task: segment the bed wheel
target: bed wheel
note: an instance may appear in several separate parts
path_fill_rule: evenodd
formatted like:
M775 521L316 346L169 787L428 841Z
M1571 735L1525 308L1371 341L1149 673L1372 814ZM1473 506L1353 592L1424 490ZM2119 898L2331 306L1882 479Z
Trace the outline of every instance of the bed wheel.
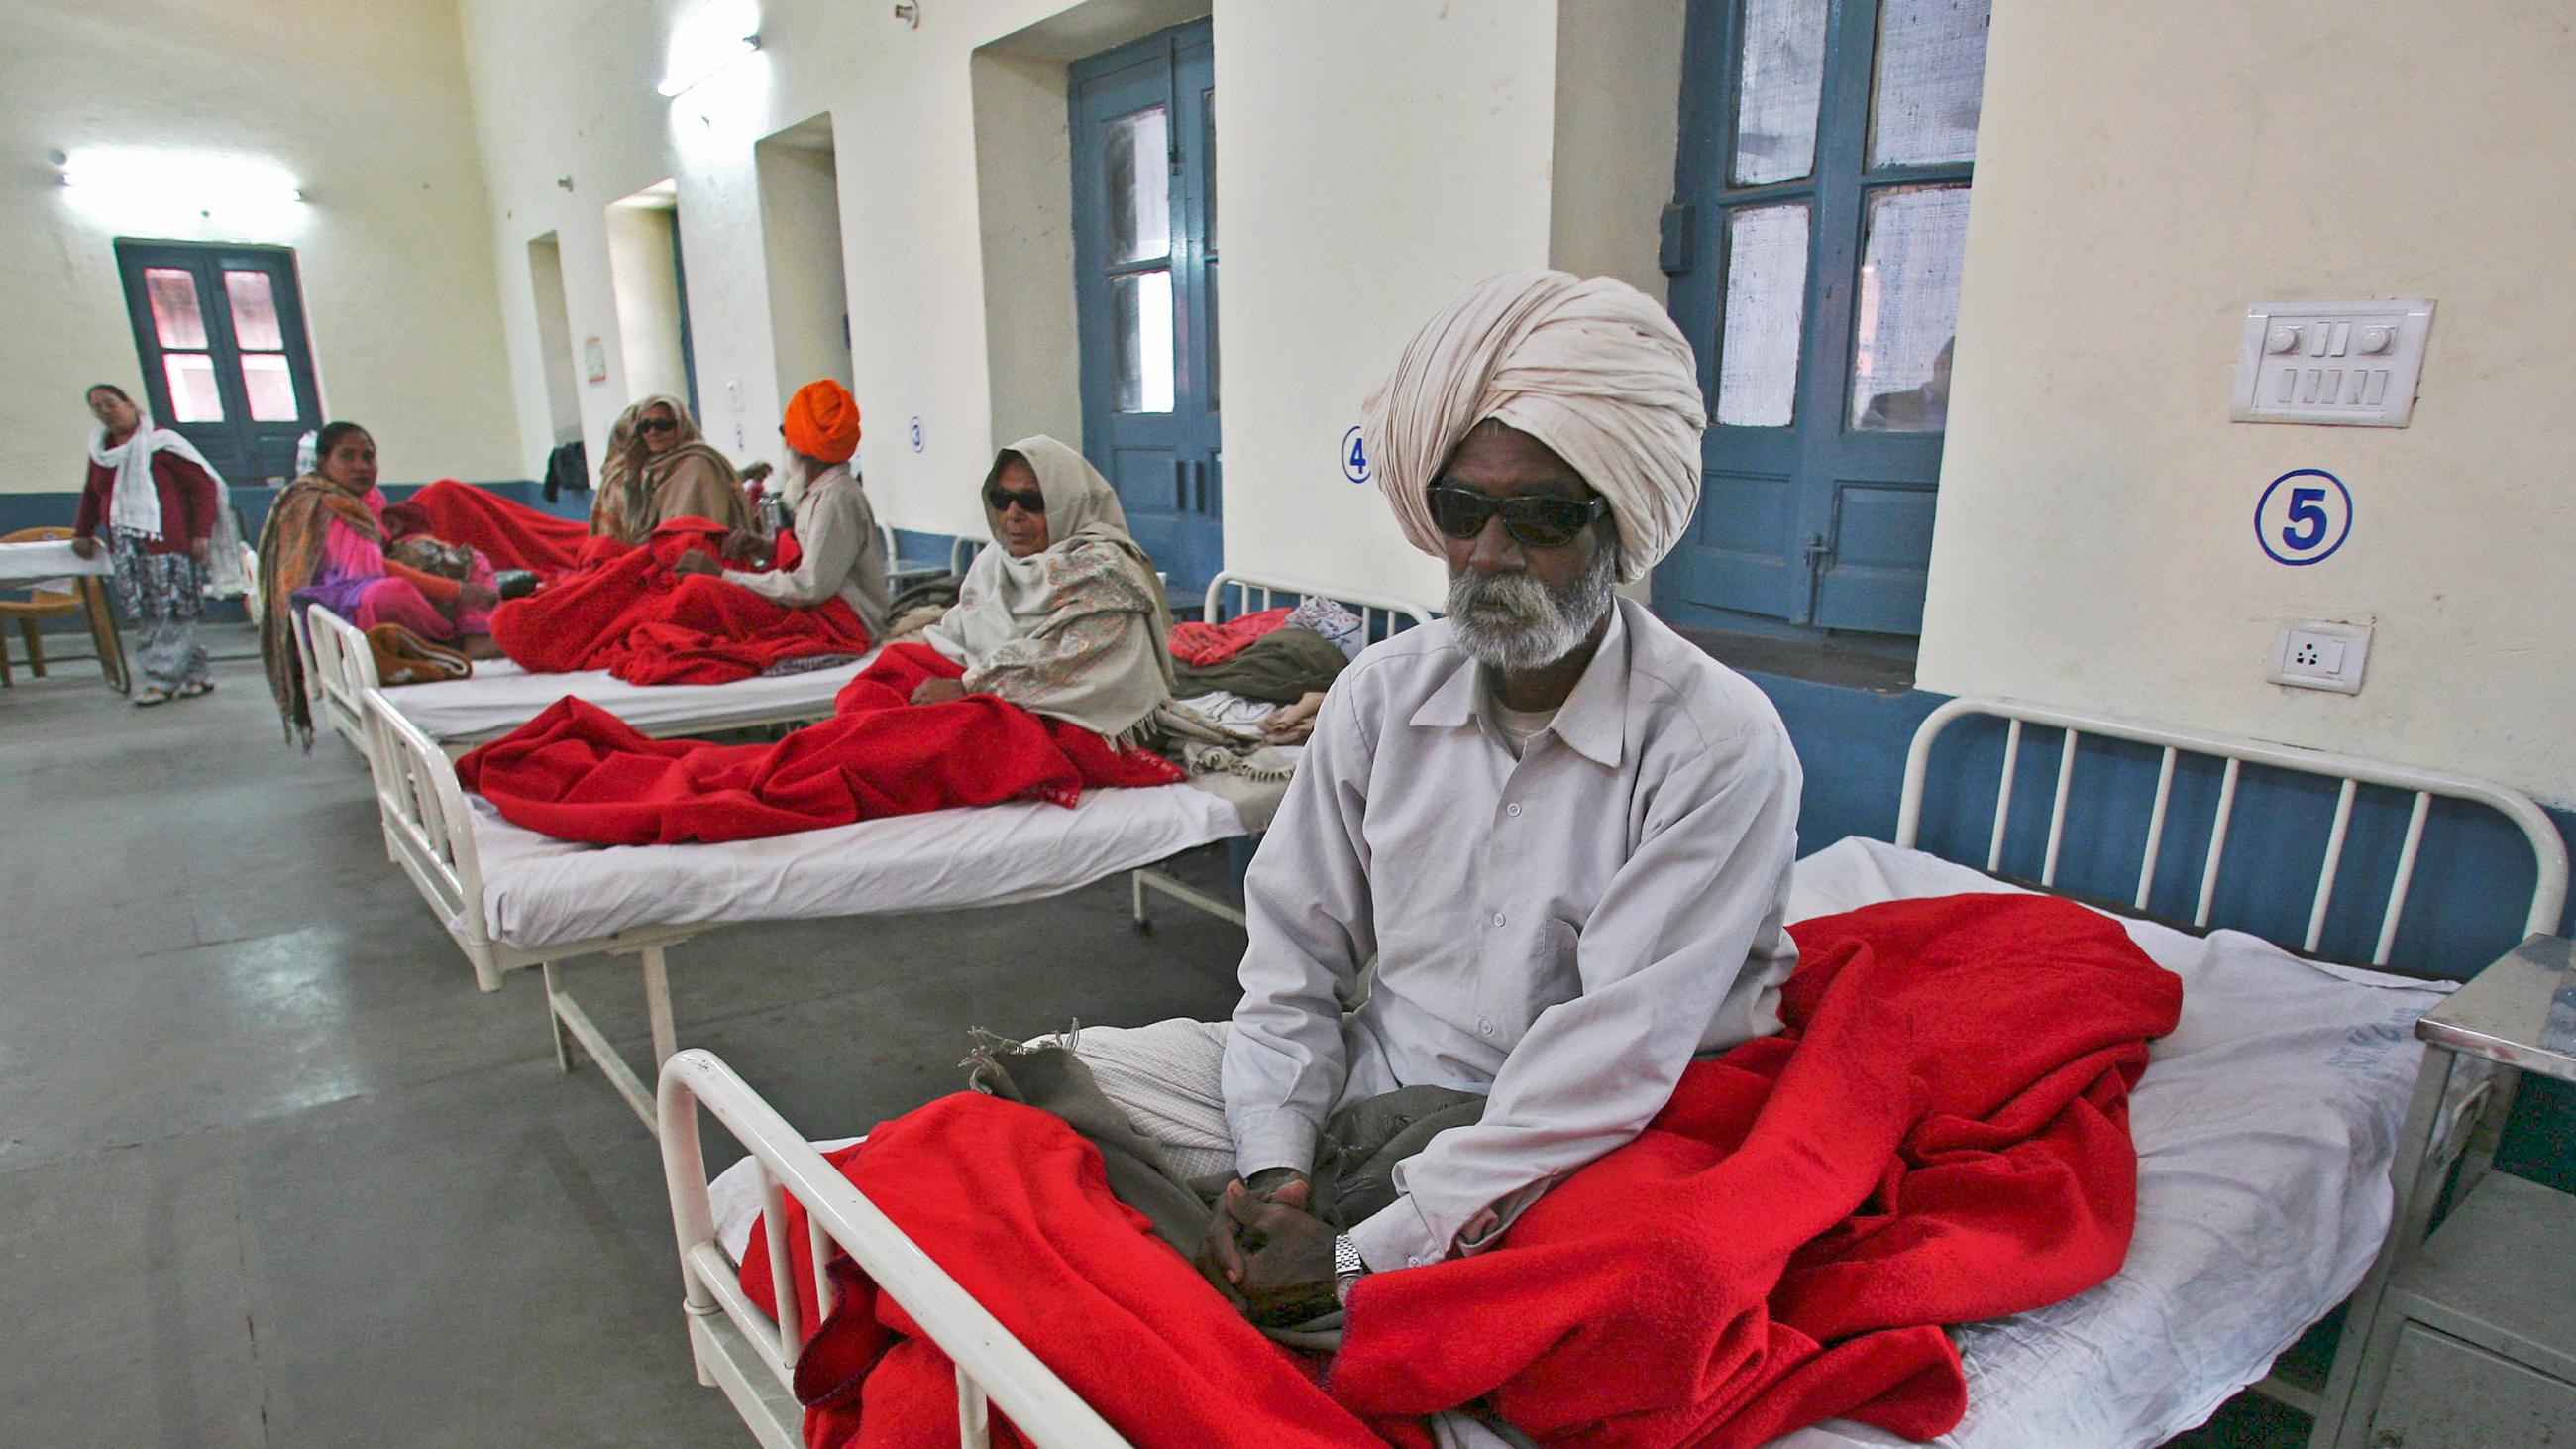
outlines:
M1152 920L1139 918L1133 922L1134 933L1140 936L1150 936L1154 934L1154 926Z

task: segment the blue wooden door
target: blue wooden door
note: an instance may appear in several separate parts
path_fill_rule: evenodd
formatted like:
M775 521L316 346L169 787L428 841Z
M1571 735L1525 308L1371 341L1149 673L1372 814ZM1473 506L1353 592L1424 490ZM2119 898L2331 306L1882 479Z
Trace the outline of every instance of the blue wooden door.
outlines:
M1215 335L1218 266L1214 184L1214 113L1210 28L1203 20L1159 33L1073 66L1070 86L1076 267L1085 453L1118 490L1134 536L1170 579L1175 597L1186 598L1222 566L1222 461Z
M1988 0L1694 0L1685 55L1682 148L1675 206L1666 213L1664 252L1674 317L1698 351L1713 423L1703 443L1706 483L1695 528L1655 575L1656 607L1679 622L1716 627L1772 623L1898 635L1919 633L1948 395L1949 371L1981 88Z
M229 483L249 484L290 477L298 438L322 422L293 253L286 248L120 239L115 245L149 409L155 421L186 436Z

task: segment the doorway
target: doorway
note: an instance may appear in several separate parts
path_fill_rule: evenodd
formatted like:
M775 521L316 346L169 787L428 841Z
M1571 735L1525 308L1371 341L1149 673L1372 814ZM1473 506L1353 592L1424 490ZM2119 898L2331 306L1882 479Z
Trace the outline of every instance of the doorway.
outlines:
M1169 29L1078 63L1069 72L1074 234L1085 452L1117 489L1133 535L1184 599L1222 567L1222 457L1216 336L1218 254L1211 26L1203 20Z
M1672 315L1697 351L1711 404L1703 492L1695 528L1655 573L1656 610L1675 622L1717 629L1788 627L1809 636L1848 631L1898 646L1920 631L1949 393L1950 364L1980 111L1989 0L1693 0L1688 12L1679 185L1665 228Z
M629 400L662 393L685 398L693 415L701 415L689 325L680 219L675 182L666 180L610 205L605 213L611 277Z
M848 386L855 380L833 126L826 112L756 143L755 158L778 394L782 402L807 382L828 377Z
M293 475L297 438L319 425L321 413L293 251L282 247L117 239L115 250L153 420L186 436L228 482L249 484L285 480Z
M548 404L550 446L557 446L582 438L578 385L559 236L550 231L529 241L527 248L540 354Z

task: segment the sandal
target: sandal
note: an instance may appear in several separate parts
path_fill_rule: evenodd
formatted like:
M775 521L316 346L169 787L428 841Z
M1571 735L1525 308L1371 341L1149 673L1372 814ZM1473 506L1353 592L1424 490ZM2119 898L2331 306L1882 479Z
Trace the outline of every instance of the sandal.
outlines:
M185 699L198 697L213 692L216 686L212 680L198 680L182 685L174 697Z
M172 692L156 687L149 687L132 696L132 704L137 707L151 707L166 703L175 698Z

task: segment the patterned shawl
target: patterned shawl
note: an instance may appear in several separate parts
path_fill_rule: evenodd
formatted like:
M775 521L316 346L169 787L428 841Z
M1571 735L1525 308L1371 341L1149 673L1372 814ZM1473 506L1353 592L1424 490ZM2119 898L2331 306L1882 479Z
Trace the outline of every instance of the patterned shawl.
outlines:
M999 542L979 554L961 584L958 602L922 638L943 655L966 666L967 688L997 695L1036 713L1063 719L1122 744L1136 742L1139 730L1170 697L1171 665L1167 649L1168 607L1150 560L1127 532L1123 511L1111 486L1078 452L1051 437L1037 436L1013 444L996 459L985 485L1016 457L1036 473L1045 499L1050 546L1027 559L1013 558ZM988 527L998 540L999 525L988 506Z
M311 749L312 723L308 695L292 633L292 595L313 581L329 554L334 519L366 543L380 545L382 494L371 487L362 495L316 474L306 474L283 489L266 518L258 550L262 660L290 742Z

